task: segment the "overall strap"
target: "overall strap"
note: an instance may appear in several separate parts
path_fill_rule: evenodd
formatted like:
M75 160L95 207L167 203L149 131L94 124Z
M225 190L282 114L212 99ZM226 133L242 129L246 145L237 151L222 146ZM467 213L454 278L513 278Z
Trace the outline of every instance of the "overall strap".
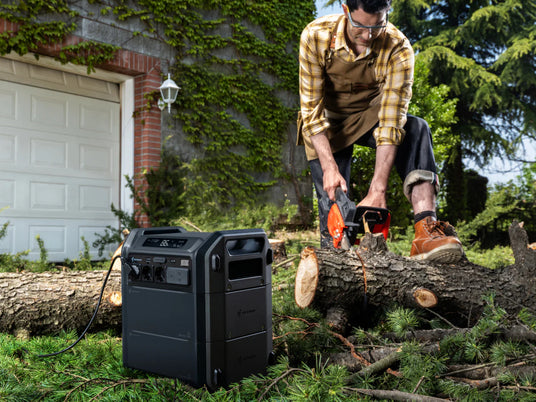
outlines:
M335 47L337 36L338 27L340 23L344 17L344 13L337 21L332 31L331 32L331 37L329 49L326 50L326 54L325 61L326 66L331 63Z

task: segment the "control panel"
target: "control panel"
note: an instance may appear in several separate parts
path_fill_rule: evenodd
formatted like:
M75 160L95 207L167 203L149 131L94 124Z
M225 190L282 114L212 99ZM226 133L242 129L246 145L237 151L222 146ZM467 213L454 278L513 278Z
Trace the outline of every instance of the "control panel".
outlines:
M135 254L130 256L125 262L128 267L128 280L134 282L154 283L189 286L191 282L192 259L186 256L182 257L175 255L171 256L154 256L139 254Z

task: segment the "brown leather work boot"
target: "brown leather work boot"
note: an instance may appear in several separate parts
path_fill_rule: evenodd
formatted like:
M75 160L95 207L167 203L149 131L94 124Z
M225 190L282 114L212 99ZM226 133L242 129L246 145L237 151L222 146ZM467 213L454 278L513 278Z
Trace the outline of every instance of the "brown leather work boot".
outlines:
M436 221L431 217L426 217L415 224L415 237L413 241L410 254L410 258L417 260L428 261L443 263L454 263L460 260L464 253L461 243L457 237L455 230L450 224L440 221Z

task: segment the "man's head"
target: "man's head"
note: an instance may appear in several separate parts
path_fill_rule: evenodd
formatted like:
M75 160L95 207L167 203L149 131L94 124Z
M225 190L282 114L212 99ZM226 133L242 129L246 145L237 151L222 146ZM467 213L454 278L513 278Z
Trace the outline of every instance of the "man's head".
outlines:
M388 12L391 4L391 0L347 0L347 2L342 4L343 10L348 20L346 36L351 45L356 47L356 51L361 52L363 47L370 47L373 40L379 36L385 29L388 19Z
M379 13L386 12L390 9L391 5L391 0L347 0L346 3L350 12L352 12L360 8L367 13L371 14L375 14Z

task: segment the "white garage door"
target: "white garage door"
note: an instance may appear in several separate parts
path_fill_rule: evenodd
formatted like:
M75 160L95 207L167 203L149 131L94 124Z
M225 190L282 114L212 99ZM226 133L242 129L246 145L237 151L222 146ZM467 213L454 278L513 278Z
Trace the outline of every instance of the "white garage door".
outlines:
M0 58L0 224L9 221L7 235L0 240L0 253L9 253L30 250L29 259L39 259L39 251L35 236L41 236L51 261L62 261L66 258L79 259L83 248L82 236L91 244L96 237L94 233L102 233L107 225L117 226L118 222L110 210L110 204L119 205L119 154L119 90L117 85L86 77Z

